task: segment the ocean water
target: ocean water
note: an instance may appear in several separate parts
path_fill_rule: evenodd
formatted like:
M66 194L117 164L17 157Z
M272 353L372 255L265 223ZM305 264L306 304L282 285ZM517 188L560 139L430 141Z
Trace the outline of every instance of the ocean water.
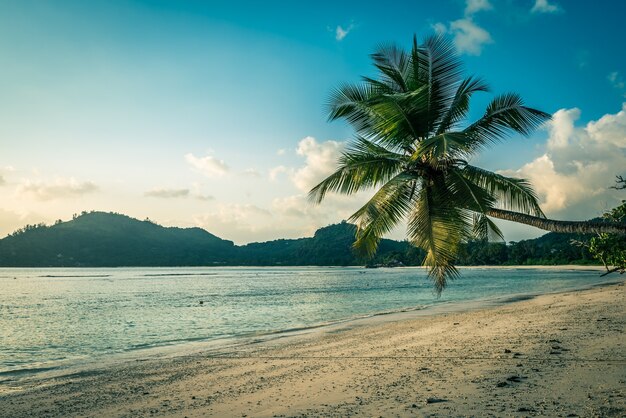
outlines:
M402 310L423 309L442 304L458 305L467 301L488 300L517 295L545 293L583 287L602 282L597 271L534 269L462 269L462 278L451 283L440 298L436 296L424 270L417 268L387 269L339 268L232 268L196 268L0 269L0 382L21 375L148 348L202 341L231 341L241 338L315 326L371 315Z

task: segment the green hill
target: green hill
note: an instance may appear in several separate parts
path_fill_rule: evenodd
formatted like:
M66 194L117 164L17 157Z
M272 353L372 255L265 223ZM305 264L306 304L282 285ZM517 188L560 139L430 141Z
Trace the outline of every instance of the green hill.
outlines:
M0 266L146 266L209 265L222 262L232 256L234 246L232 242L221 239L200 228L166 228L148 221L140 221L124 215L99 212L92 212L76 217L72 221L58 223L49 227L42 225L27 227L5 238L0 241Z
M251 243L238 248L236 263L242 265L336 265L340 266L355 265L363 265L367 262L358 256L352 249L356 230L355 226L346 222L339 223L318 229L312 238L284 239L261 243ZM380 263L393 260L402 261L400 254L404 254L410 247L409 243L382 239L375 260ZM416 260L415 264L419 264L422 260Z

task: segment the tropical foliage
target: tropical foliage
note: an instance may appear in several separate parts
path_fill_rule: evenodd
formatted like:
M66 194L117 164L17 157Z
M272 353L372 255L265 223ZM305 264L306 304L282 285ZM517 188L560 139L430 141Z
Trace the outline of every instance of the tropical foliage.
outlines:
M606 267L607 274L615 272L622 274L626 271L626 235L620 234L600 233L591 239L588 246L590 253ZM626 200L622 200L620 205L604 214L604 218L612 222L622 222L626 221ZM622 176L618 176L614 188L618 190L626 190L626 180Z
M489 90L487 84L478 77L463 77L463 68L452 44L443 37L432 36L419 45L414 37L412 49L407 52L396 46L382 46L371 56L378 73L378 78L364 77L361 83L344 85L333 91L329 104L329 120L344 119L354 127L356 135L339 160L337 170L310 191L311 198L320 203L329 191L351 195L362 190L378 188L372 198L350 218L358 225L355 247L366 255L373 255L381 238L403 220L407 220L407 239L426 252L425 265L430 266L430 276L439 292L444 288L448 279L459 275L454 263L461 244L473 238L502 238L502 233L488 216L497 216L499 211L544 218L535 193L527 180L504 176L473 166L469 161L477 152L513 134L528 135L550 117L547 113L525 106L520 96L514 92L493 97L481 118L471 123L466 122L472 94Z

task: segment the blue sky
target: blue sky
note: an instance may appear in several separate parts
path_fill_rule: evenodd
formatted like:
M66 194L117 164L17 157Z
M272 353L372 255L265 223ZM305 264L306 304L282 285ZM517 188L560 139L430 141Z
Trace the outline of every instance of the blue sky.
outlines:
M573 219L592 217L618 202L619 195L606 189L616 174L625 174L626 120L622 107L625 100L626 57L624 53L626 5L616 1L456 0L397 2L336 2L34 1L0 1L0 150L0 236L27 223L65 219L82 210L112 210L174 226L198 225L238 243L311 234L316 228L346 218L367 196L350 199L334 197L320 207L311 207L304 197L307 189L327 174L352 131L343 122L327 123L324 106L332 87L373 74L368 55L381 43L392 42L408 47L414 33L421 39L437 31L454 40L469 72L486 78L495 93L518 91L530 106L555 114L555 121L527 139L514 138L484 153L473 163L533 180L549 215ZM515 240L540 233L529 228L505 225L506 239ZM486 94L472 102L472 117L478 117L491 95Z

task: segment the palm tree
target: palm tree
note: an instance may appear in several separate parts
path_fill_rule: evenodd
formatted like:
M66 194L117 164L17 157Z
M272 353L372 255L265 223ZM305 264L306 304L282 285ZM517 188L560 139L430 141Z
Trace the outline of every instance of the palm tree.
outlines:
M442 291L448 279L458 276L454 263L459 245L470 238L502 238L502 234L490 217L524 223L551 231L566 232L626 232L626 225L597 222L567 222L546 219L538 203L536 194L527 180L504 176L471 165L468 160L482 149L515 133L526 136L551 117L547 113L525 106L520 96L514 93L497 96L488 105L483 116L473 123L464 123L473 93L489 91L485 81L475 77L462 78L462 66L452 44L441 36L431 36L420 46L414 36L412 49L407 52L396 46L384 46L371 56L380 76L376 79L364 77L361 84L345 84L332 93L329 104L329 120L346 119L357 133L339 159L337 170L310 191L310 198L319 204L329 192L352 194L362 190L378 188L374 196L349 219L357 224L355 248L368 257L373 255L381 238L403 220L407 220L407 237L410 242L426 251L425 265L430 267L429 274L438 292Z

